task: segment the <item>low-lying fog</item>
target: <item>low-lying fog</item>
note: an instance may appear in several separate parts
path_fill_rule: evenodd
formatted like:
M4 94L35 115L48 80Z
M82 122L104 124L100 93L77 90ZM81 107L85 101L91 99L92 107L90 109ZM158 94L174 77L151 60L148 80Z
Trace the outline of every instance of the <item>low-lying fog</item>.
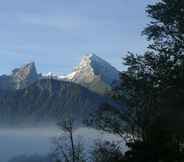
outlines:
M57 133L57 129L52 128L46 129L47 128L38 129L40 128L32 129L16 129L12 128L14 129L1 129L0 132L0 162L5 162L12 157L19 155L26 154L31 154L38 153L43 154L47 153L50 149L50 137L52 137L56 135Z
M0 129L0 162L6 162L11 158L20 155L27 154L25 155L38 154L42 154L44 155L50 152L52 147L52 138L57 136L61 133L62 133L59 129L55 127L51 128L29 128L25 129L21 128L17 129L13 128L14 129ZM91 147L90 146L90 145L94 140L101 139L106 139L112 141L116 141L121 139L116 136L111 134L106 134L103 132L98 131L93 129L85 128L80 128L75 131L75 136L80 136L84 141L88 143L87 146Z

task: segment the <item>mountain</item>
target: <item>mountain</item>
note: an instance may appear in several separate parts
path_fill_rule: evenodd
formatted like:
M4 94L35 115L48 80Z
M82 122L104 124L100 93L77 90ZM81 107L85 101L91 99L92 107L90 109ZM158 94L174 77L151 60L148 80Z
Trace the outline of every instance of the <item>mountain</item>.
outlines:
M22 89L29 86L30 85L36 81L41 77L37 72L34 61L30 63L26 64L19 68L13 70L11 75L4 75L0 76L0 90L11 90Z
M1 125L8 125L13 126L29 124L34 124L34 125L42 123L55 123L60 120L67 116L72 116L79 122L84 120L88 118L90 113L96 110L102 103L107 102L109 99L103 96L101 96L91 91L86 88L79 85L71 82L67 82L53 79L40 79L28 87L23 89L21 89L14 91L10 91L6 90L6 91L0 90L0 121Z
M20 68L14 69L10 75L4 75L0 76L0 90L16 90L25 88L42 78L49 79L51 78L54 79L67 81L75 83L85 87L99 94L105 94L109 92L112 88L114 85L118 84L119 78L119 71L107 62L101 58L93 54L88 54L90 55L85 55L82 59L80 63L74 70L71 74L65 76L61 76L55 75L52 73L50 73L46 75L41 75L37 73L37 70L34 62L29 63L24 65Z
M99 57L94 54L90 54L83 57L79 65L79 66L76 67L73 72L65 77L59 77L59 78L79 84L95 92L102 94L104 94L111 90L113 86L114 85L118 83L119 79L120 72L106 61Z
M118 82L119 78L119 72L112 66L104 60L94 54L90 54L83 57L79 65L75 69L72 73L66 76L61 76L55 75L51 73L45 76L38 74L34 62L29 63L24 65L20 68L14 69L10 75L4 75L0 76L0 121L1 125L5 125L3 124L14 126L28 124L34 124L34 125L42 123L55 123L65 117L71 115L76 118L79 123L84 120L88 118L90 114L100 107L101 104L108 102L112 103L111 99L104 95L106 93Z

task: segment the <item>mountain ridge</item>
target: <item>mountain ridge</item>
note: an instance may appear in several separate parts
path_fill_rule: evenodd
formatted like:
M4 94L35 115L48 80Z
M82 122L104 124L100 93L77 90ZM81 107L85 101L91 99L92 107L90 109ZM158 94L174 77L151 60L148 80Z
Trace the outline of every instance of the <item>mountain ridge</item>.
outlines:
M63 76L56 75L52 73L50 73L46 75L38 74L35 63L31 62L22 66L19 68L14 69L10 75L4 75L0 76L0 90L16 90L25 88L29 86L40 79L44 78L49 79L51 78L54 79L72 82L80 85L100 94L105 94L112 90L114 84L118 83L119 79L119 74L120 72L114 67L106 61L94 54L88 54L83 57L82 58L80 64L74 68L73 72L67 75Z
M80 124L84 120L88 118L90 114L94 112L97 109L103 104L108 102L113 103L110 97L104 94L111 89L111 84L118 78L119 72L107 62L95 55L87 55L82 58L80 65L75 68L74 73L67 78L64 77L60 78L57 76L46 76L38 74L36 67L34 62L29 63L24 65L17 69L13 70L11 75L6 75L0 76L0 123L8 125L13 126L20 126L26 124L37 125L41 123L56 123L63 118L72 115Z
M26 88L14 91L0 91L0 126L6 124L6 125L15 126L20 125L18 126L31 125L37 125L46 123L53 123L55 124L61 120L66 117L72 116L78 123L82 123L83 120L87 119L92 112L99 108L99 106L105 102L110 101L107 97L101 96L91 91L86 88L76 84L70 82L62 81L51 79L41 79L30 86Z
M103 94L108 93L106 92L111 91L113 86L117 84L118 84L120 76L120 72L114 67L106 61L94 54L88 54L84 56L83 57L79 65L74 68L73 72L65 76L61 76L53 75L54 78L64 80L73 82L81 85L93 91L98 93ZM52 74L49 76L52 77Z

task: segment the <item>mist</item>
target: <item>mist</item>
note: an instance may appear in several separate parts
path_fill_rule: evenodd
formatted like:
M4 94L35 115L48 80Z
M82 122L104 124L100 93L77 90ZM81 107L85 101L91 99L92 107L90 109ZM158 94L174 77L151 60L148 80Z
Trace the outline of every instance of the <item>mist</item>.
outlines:
M29 129L21 128L16 129L14 128L10 128L8 129L0 129L0 155L1 159L0 162L6 162L11 158L15 156L21 155L26 154L24 155L35 154L45 154L49 152L50 150L50 138L56 135L58 130L56 129L58 128L27 128Z
M0 162L8 162L11 158L22 155L31 155L35 154L44 155L51 153L53 145L52 144L52 140L53 138L58 136L64 132L60 130L56 127L46 127L44 128L1 128L0 131L0 155L1 159ZM88 128L79 128L75 130L74 135L76 137L80 137L85 144L88 148L86 149L90 149L96 140L101 139L99 140L118 141L123 140L119 137L115 135L109 134L102 131L98 131L94 129ZM126 150L126 148L125 144L123 149Z

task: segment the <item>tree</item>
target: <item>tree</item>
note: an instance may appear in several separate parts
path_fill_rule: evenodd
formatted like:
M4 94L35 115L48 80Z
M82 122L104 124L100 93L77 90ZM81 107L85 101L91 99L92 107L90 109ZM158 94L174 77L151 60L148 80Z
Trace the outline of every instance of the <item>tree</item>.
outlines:
M74 122L72 118L69 118L63 121L58 123L59 128L63 131L61 135L57 138L55 138L53 142L54 142L55 148L53 152L53 154L58 162L62 161L67 162L85 162L83 144L81 143L79 137L77 140L76 138L74 139ZM76 139L76 142L75 140Z
M183 28L184 24L184 4L183 0L160 0L160 1L152 5L148 5L146 12L147 12L149 17L151 17L152 20L148 26L143 32L143 34L147 35L148 40L152 40L154 42L150 45L150 49L151 48L158 52L166 51L169 49L174 53L178 55L182 54L183 53L184 41L184 34L183 36L184 30Z
M124 130L126 126L125 119L125 113L124 113L119 110L115 108L111 105L106 103L103 103L96 111L92 113L85 123L88 126L96 128L96 129L105 131L119 135L120 137L124 137L124 134L125 130ZM121 126L124 125L123 127Z
M92 161L95 162L124 162L124 156L122 152L120 147L119 147L117 143L114 143L106 141L97 141L95 145L95 147L92 152Z
M125 113L121 113L129 128L127 132L132 134L134 140L127 143L130 148L126 155L127 161L135 162L156 162L160 161L169 162L180 162L184 160L183 139L183 126L184 106L184 46L184 0L161 0L147 7L148 16L152 18L152 20L148 26L143 32L151 42L147 52L142 55L129 53L127 57L124 59L124 63L127 67L126 71L122 72L121 78L122 82L121 86L115 90L115 97L124 101L127 108ZM124 125L119 125L120 127L116 131L122 130L121 126L124 127ZM110 127L113 131L113 125L109 124Z
M128 67L128 70L122 74L123 85L122 86L122 91L129 95L126 96L129 109L131 113L135 114L137 121L133 122L133 124L140 132L143 143L147 148L151 148L154 154L154 157L157 157L157 161L161 160L166 161L183 161L183 147L181 146L183 143L183 125L181 124L183 121L184 112L183 108L184 104L183 100L184 96L184 88L183 84L184 80L184 31L183 27L184 23L184 1L180 0L162 0L152 5L147 6L147 13L152 19L152 21L144 31L143 34L147 35L148 39L152 41L147 52L143 55L137 55L131 54L125 58L125 63Z
M152 18L152 21L144 31L143 34L145 34L149 40L153 42L149 48L154 51L154 55L155 59L153 60L155 65L154 70L154 75L158 78L156 78L159 83L161 103L160 103L167 113L165 118L170 117L170 123L167 119L171 128L173 124L173 128L177 128L178 130L174 129L175 133L179 130L183 129L183 127L179 127L183 121L183 117L184 113L183 109L184 101L183 103L184 91L184 87L183 83L184 79L184 27L183 29L184 21L184 0L161 0L153 5L148 5L147 10L148 16ZM177 116L177 118L173 118L173 116Z

